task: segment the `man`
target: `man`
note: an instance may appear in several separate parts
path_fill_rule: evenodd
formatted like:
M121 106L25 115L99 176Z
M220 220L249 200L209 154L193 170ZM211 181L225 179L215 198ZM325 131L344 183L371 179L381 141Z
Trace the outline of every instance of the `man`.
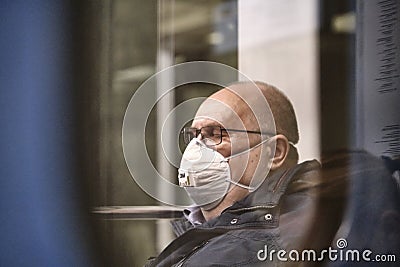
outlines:
M313 189L318 180L317 171L320 165L316 160L298 164L298 154L294 145L299 141L298 129L295 115L292 105L285 95L273 86L259 82L254 83L238 83L223 89L210 96L200 107L191 127L183 130L185 141L189 144L184 153L179 172L179 180L198 207L185 211L185 218L173 222L175 232L179 237L170 244L159 256L150 262L149 266L276 266L284 262L272 253L280 250L301 249L313 220L315 199ZM269 104L264 107L263 102Z

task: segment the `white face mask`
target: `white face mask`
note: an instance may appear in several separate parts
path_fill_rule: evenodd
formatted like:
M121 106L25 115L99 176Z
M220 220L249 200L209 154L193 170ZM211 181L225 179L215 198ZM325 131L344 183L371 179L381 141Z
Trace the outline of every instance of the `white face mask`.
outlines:
M214 208L219 204L228 191L230 184L234 184L251 191L256 189L233 180L231 176L231 172L228 160L246 153L270 140L270 138L264 140L255 146L239 153L226 158L218 152L206 146L202 141L197 138L193 138L188 145L183 154L178 174L179 185L186 188L185 189L196 205L201 206L207 210Z

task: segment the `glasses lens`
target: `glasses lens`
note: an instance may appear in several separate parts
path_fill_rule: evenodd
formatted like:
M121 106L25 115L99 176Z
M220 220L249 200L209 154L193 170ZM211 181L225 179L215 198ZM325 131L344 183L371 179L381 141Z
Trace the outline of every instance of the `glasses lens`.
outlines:
M222 141L221 127L217 126L206 126L208 127L203 127L201 130L202 139L205 144L209 146L212 146L220 144Z
M196 130L196 128L186 127L183 130L183 139L185 144L188 145L192 139L196 137L197 128Z
M207 146L212 146L220 144L222 141L222 132L221 127L217 126L206 126L208 127L203 127L199 130L195 128L189 127L185 127L182 132L183 136L183 140L186 145L188 145L192 139L198 136L198 134L201 134L201 138L204 144L209 145Z

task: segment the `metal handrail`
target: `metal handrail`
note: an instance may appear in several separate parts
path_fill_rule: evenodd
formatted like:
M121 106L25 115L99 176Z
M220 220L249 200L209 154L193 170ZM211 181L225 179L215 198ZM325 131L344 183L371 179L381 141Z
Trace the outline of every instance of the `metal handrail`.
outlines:
M147 220L170 219L174 219L179 218L183 216L182 209L174 207L166 206L104 206L100 207L97 207L93 209L92 213L102 219L117 220Z

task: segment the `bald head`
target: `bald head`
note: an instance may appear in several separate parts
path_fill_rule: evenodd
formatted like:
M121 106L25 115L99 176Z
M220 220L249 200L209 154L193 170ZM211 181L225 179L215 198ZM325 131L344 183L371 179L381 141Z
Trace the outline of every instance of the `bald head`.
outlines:
M260 130L259 124L258 126L256 115L254 113L254 111L250 105L253 104L246 100L246 101L231 90L225 88L210 96L209 98L225 104L228 108L234 112L238 119L243 125L244 129L256 131ZM235 85L229 88L235 89Z
M254 82L261 91L265 99L268 103L270 110L265 110L266 113L271 111L275 122L275 130L277 134L282 134L286 136L288 140L295 144L299 142L299 135L296 117L293 106L285 94L275 87L271 85L261 82ZM210 96L210 99L214 99L223 102L235 111L248 130L259 130L256 117L253 111L254 105L258 104L257 100L248 99L244 100L230 89L237 91L245 91L250 89L250 87L254 87L252 83L245 82L241 83L236 83L228 87L231 89L224 88Z
M297 121L293 106L285 94L275 87L271 85L265 83L259 82L255 82L262 92L268 103L272 112L275 121L276 133L285 135L293 144L297 144L299 140L299 135Z

